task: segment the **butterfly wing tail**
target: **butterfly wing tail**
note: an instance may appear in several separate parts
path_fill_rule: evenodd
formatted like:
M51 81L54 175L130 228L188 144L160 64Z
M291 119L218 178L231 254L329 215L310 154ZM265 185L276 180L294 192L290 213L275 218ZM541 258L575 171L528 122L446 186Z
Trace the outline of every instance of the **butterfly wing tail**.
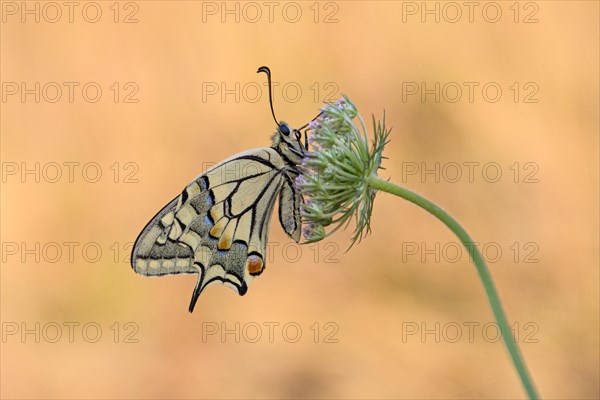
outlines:
M194 310L195 306L200 294L202 291L202 282L203 280L201 275L200 275L197 281L194 289L189 307L189 311L191 314Z

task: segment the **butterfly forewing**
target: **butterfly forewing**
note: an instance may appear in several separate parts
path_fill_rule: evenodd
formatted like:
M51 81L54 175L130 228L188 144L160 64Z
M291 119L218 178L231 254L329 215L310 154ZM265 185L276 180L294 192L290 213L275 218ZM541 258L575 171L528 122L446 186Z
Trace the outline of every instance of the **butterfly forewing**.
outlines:
M169 239L168 237L173 227L174 219L174 213L177 207L180 196L179 196L166 205L146 226L136 241L132 255L132 265L137 273L149 276L158 276L170 274L187 273L197 273L196 269L193 265L193 258L194 254L191 248L182 245ZM170 256L165 257L166 253Z
M284 230L297 241L299 240L299 197L286 170L286 165L281 156L273 148L262 148L241 153L222 162L197 178L187 186L179 196L164 207L148 224L136 241L132 255L132 265L136 272L149 276L185 273L195 273L199 275L190 306L191 312L199 295L210 283L219 282L237 290L240 295L245 294L252 278L262 272L265 266L265 255L269 224L277 196L281 191L279 215Z

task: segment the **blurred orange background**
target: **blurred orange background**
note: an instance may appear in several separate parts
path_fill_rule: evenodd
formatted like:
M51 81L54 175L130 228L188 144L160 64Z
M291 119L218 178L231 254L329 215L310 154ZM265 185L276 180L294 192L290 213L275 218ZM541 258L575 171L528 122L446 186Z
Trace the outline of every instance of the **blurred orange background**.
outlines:
M219 285L204 291L193 314L186 312L196 276L147 278L134 274L128 263L130 246L149 219L208 166L245 149L267 146L275 127L270 114L264 76L254 73L265 64L273 71L276 116L297 127L314 117L322 103L347 93L370 125L372 112L379 118L384 108L392 133L381 175L418 192L452 213L481 245L524 356L543 398L599 398L598 154L599 4L585 1L474 3L473 9L463 3L355 1L271 3L134 1L102 2L67 5L38 2L2 2L1 51L2 262L1 275L1 397L16 398L524 398L523 391L493 324L494 320L473 266L444 225L413 205L386 194L378 194L372 218L373 234L346 253L351 231L337 234L316 245L294 246L273 217L267 271L253 282L244 298Z

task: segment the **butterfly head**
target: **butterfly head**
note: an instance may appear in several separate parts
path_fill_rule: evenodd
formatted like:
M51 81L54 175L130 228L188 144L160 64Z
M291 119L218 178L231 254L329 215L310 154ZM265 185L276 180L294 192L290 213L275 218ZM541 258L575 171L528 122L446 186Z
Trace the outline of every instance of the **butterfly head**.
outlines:
M277 120L273 107L272 92L271 73L269 67L263 66L258 69L258 73L264 72L267 76L269 89L269 102L273 118L277 125L277 131L272 138L272 146L282 157L289 164L295 165L300 164L308 148L306 131L304 131L304 145L302 142L302 130L308 126L308 124L299 129L292 129L287 123Z
M305 155L306 149L306 143L303 143L301 131L297 129L292 128L286 123L282 121L278 125L277 131L272 138L272 146L285 160L289 160L293 165L299 164Z

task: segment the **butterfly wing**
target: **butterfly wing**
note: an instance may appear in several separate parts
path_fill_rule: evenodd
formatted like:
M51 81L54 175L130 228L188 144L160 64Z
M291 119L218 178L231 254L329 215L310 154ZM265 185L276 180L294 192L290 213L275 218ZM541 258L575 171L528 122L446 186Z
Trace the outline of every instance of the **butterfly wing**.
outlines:
M132 254L132 268L141 275L152 276L185 273L195 273L199 275L192 297L189 310L193 311L197 298L205 287L218 281L244 295L251 280L264 271L267 239L270 221L277 195L288 178L284 160L273 148L261 148L241 153L222 162L197 178L188 185L179 196L166 205L146 226L136 241Z
M301 224L300 205L302 201L301 195L296 188L294 182L290 176L286 175L284 177L281 190L279 194L279 220L286 233L297 242L300 242L301 228Z

